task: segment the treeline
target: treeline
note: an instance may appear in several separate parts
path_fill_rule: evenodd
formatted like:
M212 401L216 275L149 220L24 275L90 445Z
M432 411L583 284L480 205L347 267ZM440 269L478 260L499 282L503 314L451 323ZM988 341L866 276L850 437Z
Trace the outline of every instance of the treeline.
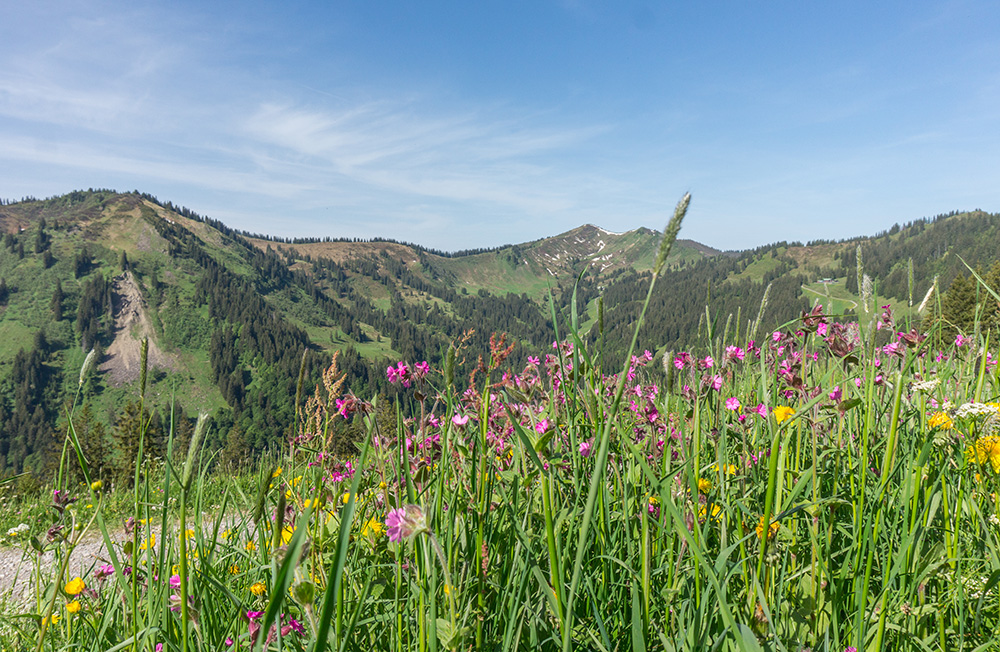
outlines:
M997 244L1000 240L1000 215L977 211L959 216L952 214L941 215L931 219L915 221L900 231L898 237L867 238L859 240L864 271L875 281L878 294L900 300L909 300L909 261L912 260L914 285L914 301L918 302L935 278L939 278L939 287L948 287L956 276L967 271L962 259L973 267L980 265L989 266L997 257ZM842 274L847 277L847 291L858 293L856 269L857 262L856 247L844 249L838 257L842 264Z
M662 347L675 350L711 344L705 338L711 327L716 335L721 335L730 316L734 321L730 326L740 329L741 339L746 337L747 323L755 320L766 288L771 287L758 339L770 329L798 317L810 304L801 294L801 277L790 273L793 267L790 261L782 260L759 280L729 278L747 268L760 255L749 252L738 258L720 257L704 259L668 272L658 281L647 310L645 322L639 336L639 349L655 350ZM610 373L620 369L650 281L650 274L631 271L625 273L604 292L604 341L605 369ZM589 339L595 344L601 334L593 328Z

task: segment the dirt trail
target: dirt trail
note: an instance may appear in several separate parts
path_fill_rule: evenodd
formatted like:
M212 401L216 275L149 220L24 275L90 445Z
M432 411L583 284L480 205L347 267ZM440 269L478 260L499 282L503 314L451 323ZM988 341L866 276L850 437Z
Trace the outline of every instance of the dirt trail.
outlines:
M27 550L19 547L0 547L0 600L10 600L14 602L22 602L30 598L34 589L33 573L37 564L41 570L44 582L53 575L55 561L54 552L50 550L39 556L29 546ZM77 576L84 577L97 565L108 563L106 551L100 532L89 532L74 549L67 571L67 580ZM111 534L118 541L124 536L124 532Z
M153 339L154 331L146 310L146 305L139 288L131 272L127 271L113 279L114 340L105 352L105 357L99 368L107 374L107 382L113 386L118 387L139 379L141 372L141 342L144 337L149 337L148 360L148 367L174 370L176 365L171 357L160 350Z

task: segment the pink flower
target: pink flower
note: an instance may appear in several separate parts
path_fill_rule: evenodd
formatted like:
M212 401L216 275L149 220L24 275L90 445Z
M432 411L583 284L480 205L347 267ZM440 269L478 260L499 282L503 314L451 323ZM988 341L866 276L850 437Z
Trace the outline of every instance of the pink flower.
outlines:
M711 385L713 390L718 391L721 389L723 383L723 379L721 375L715 374L711 379Z
M550 423L547 419L543 419L538 421L534 429L539 433L544 433L550 427Z
M817 332L820 337L826 337L828 330L828 325L824 322L820 322L817 327Z
M714 365L714 361L712 357L710 356L706 356L702 362L702 366L707 369L708 368L712 368Z
M457 426L465 426L468 422L470 418L468 415L463 416L456 413L452 418L452 423Z
M539 358L536 356L528 356L528 361L529 365L538 366L540 362Z
M757 407L752 409L751 411L754 412L760 416L766 418L768 415L768 410L765 404L759 403Z
M579 454L583 457L588 457L591 455L593 446L592 442L588 441L584 441L579 444Z
M899 342L894 341L889 343L882 347L882 351L887 355L897 355L902 356L902 351Z
M831 401L838 402L842 399L842 391L839 385L834 388L834 390L829 393L829 397Z
M420 506L413 504L408 504L403 507L390 511L385 521L389 538L391 542L398 542L404 539L408 540L420 533L427 530L426 517Z
M96 580L101 580L114 574L114 567L109 564L103 564L97 568L94 572L94 576Z
M414 364L414 367L421 377L428 375L430 371L429 363L426 361Z
M169 585L174 588L179 588L181 584L181 579L179 575L175 574L170 577L169 581Z
M730 397L732 398L727 399L725 404L727 409L733 411L737 411L741 408L741 404L738 398L734 397Z
M967 345L971 342L971 338L964 337L960 334L956 335L955 346L960 347Z

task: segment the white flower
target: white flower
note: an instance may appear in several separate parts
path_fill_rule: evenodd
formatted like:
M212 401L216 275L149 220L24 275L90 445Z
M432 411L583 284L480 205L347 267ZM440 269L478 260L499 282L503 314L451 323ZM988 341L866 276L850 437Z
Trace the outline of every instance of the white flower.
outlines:
M963 404L956 409L955 413L955 417L960 418L967 418L985 415L993 415L997 414L997 409L989 405L981 403L970 402Z
M934 378L934 379L912 383L912 387L913 391L920 392L929 393L935 390L939 386L941 382L939 378Z

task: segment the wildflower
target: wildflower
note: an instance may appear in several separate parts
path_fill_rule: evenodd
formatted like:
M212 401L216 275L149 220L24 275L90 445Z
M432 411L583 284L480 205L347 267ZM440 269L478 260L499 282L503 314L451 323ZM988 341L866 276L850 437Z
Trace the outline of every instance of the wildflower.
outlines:
M114 574L114 567L110 564L103 564L97 568L94 572L94 578L99 581Z
M48 624L54 624L58 622L61 618L59 614L53 613L51 616L47 617L42 620L43 625Z
M842 399L842 389L838 384L828 395L831 401L838 402Z
M156 543L156 538L155 533L151 533L149 539L140 544L139 549L142 550L152 549Z
M712 487L712 482L705 478L698 478L697 484L699 492L704 493L708 493Z
M259 597L266 593L266 585L262 582L256 582L250 586L250 592Z
M96 492L100 490L103 486L103 482L101 480L97 480L93 482L92 482L90 486L91 490Z
M362 536L370 536L377 537L383 533L383 527L381 522L375 517L371 518L363 524L361 531Z
M466 425L468 422L470 417L467 415L463 416L457 414L452 417L452 423L455 425L460 427Z
M177 574L173 574L169 579L169 585L173 588L179 588L181 584L181 577Z
M704 522L707 516L714 522L718 522L721 520L722 508L717 504L712 504L709 512L708 506L702 506L699 511L698 517L700 522Z
M282 530L281 537L282 545L288 545L294 534L294 526L286 525Z
M767 540L772 539L777 533L780 526L777 521L772 521L770 525L766 525L765 516L761 515L759 522L756 528L756 532L758 537L761 541L765 541L765 533Z
M403 507L389 511L385 522L390 541L397 542L403 539L411 539L421 532L427 531L426 517L420 506L413 504L408 504Z
M737 411L741 409L741 404L738 398L732 397L726 400L726 409L733 411Z
M776 422L780 424L795 414L795 409L787 406L779 406L774 408L773 412Z
M231 564L229 568L229 572L230 574L235 575L239 573L239 566L236 564Z
M721 389L723 382L723 376L716 374L711 377L711 385L713 390L718 391Z
M939 428L945 430L949 430L953 428L953 423L951 417L946 412L938 411L931 416L928 422L929 428Z
M29 526L25 523L22 523L17 526L9 529L8 528L7 535L11 537L17 537L20 533L25 532L29 530Z
M81 604L78 600L74 600L66 604L66 609L70 614L74 614L78 613L81 609Z
M593 444L590 440L586 441L580 442L579 447L579 454L583 457L589 457L592 453Z
M64 588L65 592L70 595L78 595L86 588L83 580L79 577L75 577L66 584Z
M279 477L282 473L282 467L279 466L273 471L271 476L273 480L273 478L275 478Z
M1000 436L994 435L980 437L974 444L970 445L967 454L969 459L982 466L989 464L995 474L1000 472Z
M991 416L996 414L997 410L992 406L988 404L970 402L960 405L955 411L955 416L959 418L970 418L978 416L987 415Z

